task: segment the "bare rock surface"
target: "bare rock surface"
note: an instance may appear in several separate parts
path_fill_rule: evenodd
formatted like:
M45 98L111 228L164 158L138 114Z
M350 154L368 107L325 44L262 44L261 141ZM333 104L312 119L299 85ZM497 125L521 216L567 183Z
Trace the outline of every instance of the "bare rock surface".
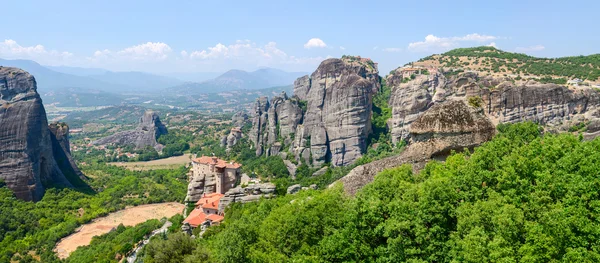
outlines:
M160 136L168 133L166 128L162 123L157 113L150 111L146 111L139 121L139 123L136 129L117 133L103 138L93 142L94 145L103 145L112 144L124 146L127 145L133 145L138 149L142 149L148 146L154 147L158 151L162 150L163 146L158 143L157 140Z
M347 193L354 194L365 185L373 181L376 174L386 169L400 166L404 164L412 164L414 172L420 170L426 162L432 159L444 160L449 154L451 150L462 150L466 148L472 148L491 139L495 133L495 128L491 121L484 115L481 109L470 107L460 100L451 100L434 105L413 122L411 126L410 134L413 141L401 154L356 167L350 173L339 180Z
M583 134L585 139L592 139L600 134L600 92L588 87L570 88L555 84L543 84L533 81L526 82L514 81L507 78L495 78L475 72L468 72L447 76L434 69L430 69L430 75L418 75L412 80L406 81L400 72L396 72L387 77L387 83L393 88L389 103L392 108L392 117L388 122L393 142L397 143L402 140L408 143L406 150L399 155L356 167L347 175L339 180L344 184L345 191L352 194L373 180L376 174L386 169L400 166L404 164L412 164L415 171L420 170L431 159L445 159L451 150L458 150L475 147L491 139L498 124L531 121L544 126L547 131L567 131L576 124L587 123L587 128Z
M68 139L68 126L54 127L51 132L48 125L45 110L37 90L37 85L34 77L21 69L8 67L0 67L0 177L19 199L36 201L41 199L47 186L72 187L69 175L79 176L79 172L71 158Z
M275 196L276 185L269 183L260 183L258 184L251 184L245 187L238 186L227 191L221 199L219 203L219 212L223 212L226 207L235 202L239 202L244 203L256 201L263 197L268 198Z
M266 152L275 155L274 151L266 151L278 142L283 144L280 149L288 148L291 153L295 155L296 160L315 166L319 166L326 162L331 162L335 166L349 165L361 157L366 148L366 140L371 131L371 107L373 94L379 90L380 86L377 65L369 59L357 57L344 57L340 59L328 59L322 62L315 72L308 76L301 77L295 81L294 96L289 98L284 94L274 97L269 103L266 98L259 98L256 103L250 140L255 144L257 156Z

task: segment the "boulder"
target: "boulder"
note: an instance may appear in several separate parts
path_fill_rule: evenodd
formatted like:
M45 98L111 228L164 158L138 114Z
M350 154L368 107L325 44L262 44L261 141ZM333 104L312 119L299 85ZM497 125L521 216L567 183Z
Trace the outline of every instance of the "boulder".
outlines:
M287 188L287 194L294 194L298 192L302 189L302 186L300 184L296 184L294 185L293 185Z
M295 179L296 172L297 170L297 166L289 160L285 160L283 161L286 166L287 169L290 175Z

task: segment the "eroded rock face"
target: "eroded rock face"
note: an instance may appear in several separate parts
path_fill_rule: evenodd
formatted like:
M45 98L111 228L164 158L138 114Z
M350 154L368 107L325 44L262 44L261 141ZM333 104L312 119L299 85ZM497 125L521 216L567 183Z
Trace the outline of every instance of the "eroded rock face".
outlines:
M256 155L259 156L263 154L264 137L266 132L268 112L269 106L269 102L267 97L259 97L256 102L254 108L254 112L252 120L252 127L249 135L249 139L253 144L256 150Z
M258 184L251 184L243 188L240 186L231 189L226 192L219 202L219 212L223 212L226 207L235 202L240 202L245 203L259 200L261 197L268 198L274 197L275 195L276 186L271 183L262 183Z
M197 202L201 198L203 194L207 193L215 193L217 188L216 189L217 180L214 174L207 174L201 173L196 175L195 176L191 170L189 173L190 181L188 184L187 194L185 200L186 203L193 203Z
M73 180L70 178L78 177L82 180L87 180L84 174L78 168L75 161L71 156L69 137L69 126L65 123L52 123L48 126L51 133L51 138L53 149L53 154L58 166L68 179Z
M294 83L294 95L298 97L301 100L307 100L308 92L310 90L311 84L311 80L310 76L306 75L305 76L298 78Z
M413 121L429 108L438 103L450 100L462 100L468 103L473 104L482 109L484 114L496 125L500 123L512 123L526 121L531 121L545 126L550 130L565 131L576 123L583 121L593 122L597 117L592 116L600 102L600 97L597 91L587 88L570 89L566 87L554 84L542 84L535 82L514 82L507 78L494 78L486 76L481 76L475 72L462 73L448 78L436 71L431 71L431 75L421 75L406 83L402 83L402 76L398 73L388 76L388 83L392 88L390 103L392 109L392 117L388 123L394 143L400 140L410 141L409 130Z
M303 114L297 98L289 98L284 91L278 96L273 97L270 103L266 97L259 98L255 104L255 114L253 120L253 124L250 134L250 139L253 143L256 150L257 156L264 154L271 155L277 155L282 146L280 140L285 144L289 145L292 141L296 131L303 118Z
M272 147L278 140L283 143L282 147L289 146L290 152L294 154L297 160L314 166L318 166L326 162L330 162L335 166L341 166L350 164L361 157L366 147L366 140L371 130L371 112L372 96L380 87L377 65L370 60L358 57L345 57L341 59L328 59L322 62L315 72L308 76L301 77L295 81L294 97L288 99L285 94L273 98L270 104L265 103L265 99L261 98L257 101L253 124L253 134L257 134L252 140L257 150L257 155L263 154L263 149Z
M45 110L37 90L36 82L33 76L21 69L6 67L0 67L0 177L19 199L36 201L41 199L45 191L45 186L51 185L62 187L73 187L63 171L68 172L79 171L70 158L70 151L68 147L68 126L63 126L59 129L53 129L54 134L49 130ZM62 161L60 166L56 160ZM54 154L58 154L57 159Z
M249 118L247 114L245 112L239 111L240 112L236 112L232 117L232 125L235 127L241 127L244 125L245 125Z
M426 162L432 159L444 160L449 154L451 150L462 150L466 148L472 148L491 139L495 133L495 127L489 119L480 108L468 106L463 100L448 100L434 105L413 121L409 131L411 142L408 146L400 155L387 158L356 167L350 173L339 180L344 186L346 192L354 194L365 185L373 181L376 174L386 169L400 166L404 164L412 164L415 171L420 170Z
M543 125L548 131L566 131L572 126L581 122L589 123L583 137L589 139L600 135L600 94L591 88L583 87L572 89L554 84L542 84L535 82L514 82L507 78L494 78L480 75L474 72L461 73L447 78L435 70L430 70L431 74L418 76L413 80L403 83L401 74L391 74L386 81L393 87L390 102L392 108L392 118L388 123L394 143L403 140L409 144L404 152L398 155L356 167L346 176L339 180L343 183L346 191L353 194L372 180L377 173L389 168L397 167L403 164L412 164L415 171L421 169L428 160L435 159L444 159L451 150L460 150L464 148L473 148L493 138L496 124L530 121Z
M166 128L162 123L157 113L148 110L140 119L139 124L136 129L117 133L95 141L91 144L102 145L112 144L125 146L126 145L133 145L138 149L142 149L148 146L154 147L157 151L161 151L163 146L157 142L158 137L168 133Z

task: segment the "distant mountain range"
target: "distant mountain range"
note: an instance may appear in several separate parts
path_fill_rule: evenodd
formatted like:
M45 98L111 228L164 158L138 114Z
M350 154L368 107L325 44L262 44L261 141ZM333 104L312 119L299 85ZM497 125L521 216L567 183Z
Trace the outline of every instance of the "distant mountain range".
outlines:
M175 86L168 89L171 92L175 92L179 94L187 94L212 93L237 90L250 90L263 89L271 87L292 85L297 78L307 74L303 72L286 72L281 70L270 68L265 68L250 72L239 70L231 70L213 79L202 82L190 82Z
M201 82L186 82L177 78L141 72L114 72L99 68L89 68L58 66L44 66L34 61L28 60L8 60L0 59L0 66L8 66L22 68L36 77L39 92L43 95L50 92L63 94L70 93L100 94L105 92L119 94L141 94L164 93L171 94L175 92L179 94L189 94L212 93L224 91L265 89L271 87L291 85L295 79L307 73L293 72L286 72L281 70L270 68L261 69L251 72L240 70L231 70L214 78ZM207 73L172 73L171 76L181 76L181 79L194 80L201 80L214 77L219 73L209 72Z

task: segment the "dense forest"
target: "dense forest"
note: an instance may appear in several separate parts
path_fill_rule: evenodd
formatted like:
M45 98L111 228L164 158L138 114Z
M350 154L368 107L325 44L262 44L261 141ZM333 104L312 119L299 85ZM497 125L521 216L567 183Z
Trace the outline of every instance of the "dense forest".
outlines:
M586 141L572 134L542 134L540 127L530 122L512 125L500 125L498 136L471 152L454 153L444 163L432 161L421 172L414 174L408 165L385 171L353 197L347 196L339 185L326 190L303 191L298 194L247 204L235 204L227 212L225 221L221 226L211 228L201 238L195 239L195 249L189 250L190 239L173 234L147 254L145 262L424 262L594 262L600 261L599 185L600 140ZM163 255L176 255L170 259Z

